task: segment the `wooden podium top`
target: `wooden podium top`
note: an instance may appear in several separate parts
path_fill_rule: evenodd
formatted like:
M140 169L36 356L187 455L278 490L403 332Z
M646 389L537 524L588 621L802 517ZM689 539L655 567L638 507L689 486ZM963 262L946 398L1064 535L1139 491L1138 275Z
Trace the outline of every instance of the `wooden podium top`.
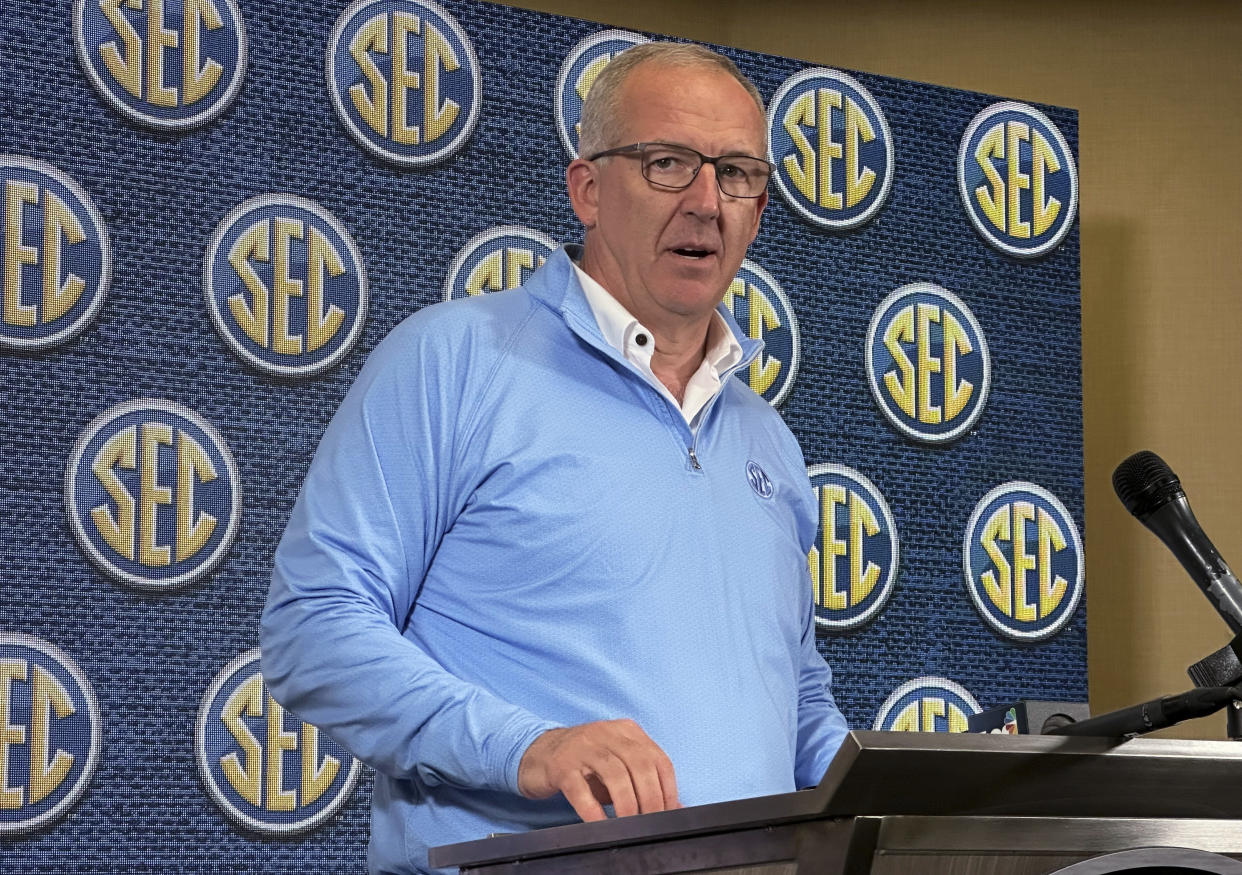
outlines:
M1126 741L1088 737L884 732L850 732L818 786L808 790L492 837L430 849L432 866L464 866L566 851L618 846L828 817L903 815L1242 819L1242 743L1138 738Z

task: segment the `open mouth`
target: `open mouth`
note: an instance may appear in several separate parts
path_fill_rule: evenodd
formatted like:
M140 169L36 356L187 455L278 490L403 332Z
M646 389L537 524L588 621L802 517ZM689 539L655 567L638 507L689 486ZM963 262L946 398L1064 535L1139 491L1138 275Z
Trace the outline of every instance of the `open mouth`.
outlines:
M674 248L674 253L683 257L699 259L708 257L714 253L710 250L687 248Z

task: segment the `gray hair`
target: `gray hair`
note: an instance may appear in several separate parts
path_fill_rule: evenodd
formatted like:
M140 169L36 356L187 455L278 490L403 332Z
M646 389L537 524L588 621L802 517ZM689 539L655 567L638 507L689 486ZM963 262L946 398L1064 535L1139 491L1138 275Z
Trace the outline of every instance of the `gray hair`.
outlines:
M755 86L737 67L732 60L701 45L685 43L651 42L636 45L618 54L600 73L590 88L582 109L580 122L579 155L585 157L618 145L614 140L618 138L624 121L620 116L621 87L635 69L644 64L650 63L683 68L704 68L721 70L739 82L754 101L761 115L765 114L763 99Z

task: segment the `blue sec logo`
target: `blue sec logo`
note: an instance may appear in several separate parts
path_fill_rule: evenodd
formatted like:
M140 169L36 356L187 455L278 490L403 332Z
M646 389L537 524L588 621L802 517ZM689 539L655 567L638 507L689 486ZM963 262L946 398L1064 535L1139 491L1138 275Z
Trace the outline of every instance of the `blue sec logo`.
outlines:
M649 41L640 35L627 31L611 29L583 38L567 55L560 68L555 87L555 114L558 133L564 147L571 157L577 158L582 108L591 87L600 73L617 54L631 47Z
M132 121L160 130L179 131L201 126L222 114L240 93L247 61L247 43L242 17L235 0L124 0L75 0L74 35L77 56L92 85L111 107Z
M91 684L73 660L53 644L26 634L0 632L0 729L4 741L0 748L0 836L11 836L35 830L63 816L87 790L101 757L103 732L99 707Z
M854 228L871 220L884 205L894 177L894 148L886 117L872 95L855 79L839 71L815 67L794 74L780 86L768 105L769 157L776 168L774 176L779 192L795 211L816 226L838 230Z
M972 694L959 684L946 678L937 676L923 676L903 683L890 694L879 710L873 724L873 730L880 731L944 732L956 733L968 731L968 717L981 712L982 708Z
M343 360L358 339L365 323L369 294L365 268L355 241L336 217L312 201L286 194L268 194L249 199L233 209L213 232L204 260L203 285L209 313L219 335L243 361L274 376L300 378L316 375Z
M792 390L800 362L800 333L792 304L779 283L763 268L749 259L745 259L725 295L724 302L747 336L764 343L764 348L745 371L738 371L738 376L773 406L781 405Z
M517 287L523 284L535 270L542 266L558 245L551 237L540 231L517 225L501 225L486 230L472 237L454 257L446 278L443 291L445 300L468 297Z
M1071 619L1083 592L1084 554L1078 529L1065 506L1047 490L1031 482L1011 481L991 489L976 506L967 525L963 546L964 573L968 591L982 618L1001 635L1017 641L1030 642L1046 639L1060 632Z
M339 17L329 39L326 56L327 87L336 113L355 141L374 156L402 167L420 167L442 162L457 152L473 134L482 104L481 69L472 44L457 20L433 0L355 0Z
M756 495L765 500L773 497L774 487L770 478L760 465L752 460L749 460L746 465L746 474L748 482Z
M231 451L215 428L196 413L174 402L143 398L112 407L90 423L73 448L64 483L68 520L81 549L99 569L123 584L146 590L168 590L186 585L213 571L229 551L241 521L241 486Z
M883 495L870 480L855 470L842 465L822 464L809 467L808 474L817 500L819 524L815 542L807 556L814 595L816 627L821 632L842 631L859 627L873 620L885 606L893 591L897 577L899 557L899 539L893 516Z
M885 416L901 433L916 440L931 443L945 443L961 437L973 427L985 409L991 381L990 357L986 339L973 313L956 295L932 283L913 283L894 290L877 307L870 322L866 344L866 368L872 395Z
M72 179L45 162L16 155L0 155L0 186L3 190L4 208L0 216L0 235L3 241L3 299L0 308L0 348L34 350L65 343L83 331L97 315L104 302L111 279L111 244L102 216L87 193Z
M962 138L958 158L959 191L972 225L991 246L1018 258L1035 258L1056 248L1068 233L1074 220L1079 196L1075 160L1061 132L1044 114L1025 104L1006 101L991 105L973 119Z
M260 649L254 648L233 659L214 679L202 698L195 728L195 756L201 780L210 798L237 824L264 835L285 836L310 831L327 821L349 800L360 778L362 764L332 738L283 709L268 692L260 671Z

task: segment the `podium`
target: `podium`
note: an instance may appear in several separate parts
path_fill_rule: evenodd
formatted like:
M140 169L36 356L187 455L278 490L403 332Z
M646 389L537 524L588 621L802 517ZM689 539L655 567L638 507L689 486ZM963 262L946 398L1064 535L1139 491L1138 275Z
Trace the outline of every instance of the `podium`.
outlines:
M1242 747L1237 742L892 732L850 732L817 788L807 790L506 835L432 848L429 862L474 875L521 875L710 873L714 875L862 875L1030 875L1168 871L1242 873Z

